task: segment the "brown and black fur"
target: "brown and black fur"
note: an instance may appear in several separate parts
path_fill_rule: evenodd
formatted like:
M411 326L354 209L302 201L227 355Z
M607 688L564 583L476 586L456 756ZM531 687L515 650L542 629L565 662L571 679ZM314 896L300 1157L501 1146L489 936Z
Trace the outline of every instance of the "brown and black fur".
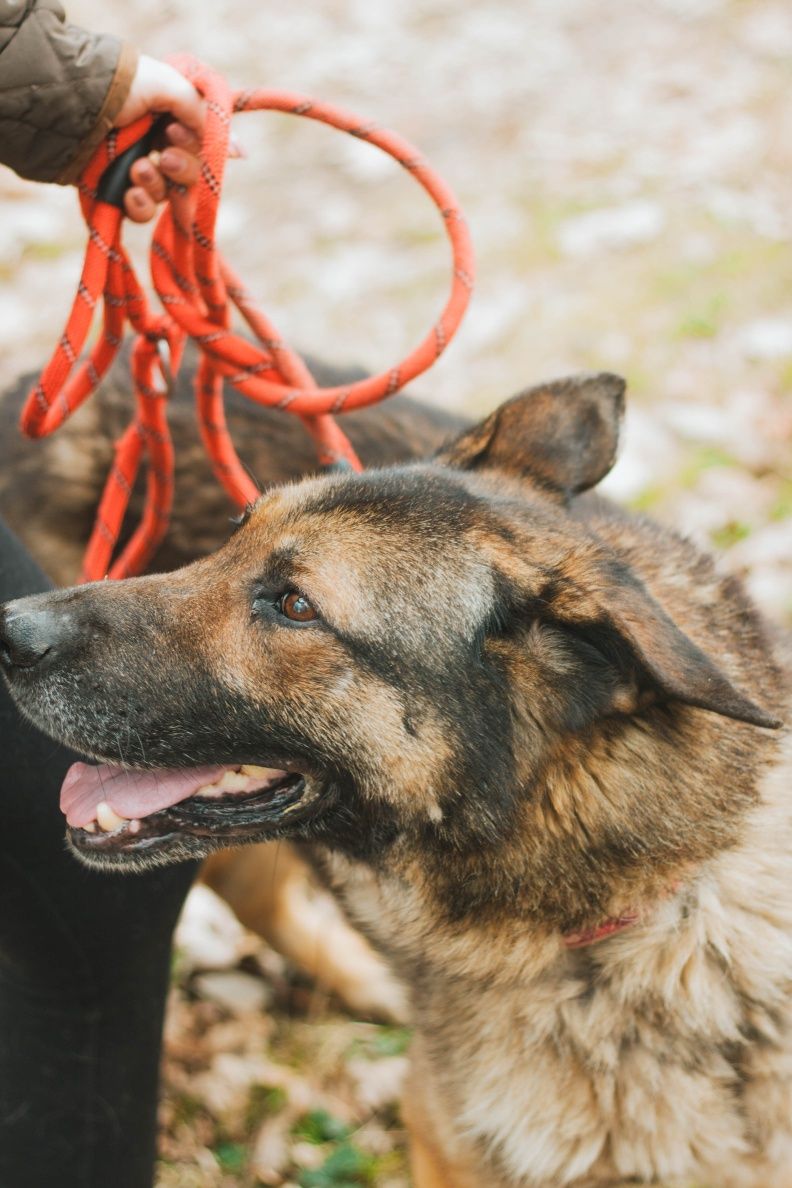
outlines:
M71 835L85 860L124 867L206 853L223 844L282 836L305 843L350 912L408 984L416 1033L408 1101L417 1188L602 1188L630 1184L756 1188L792 1187L792 816L789 736L779 727L789 714L789 668L739 585L682 538L587 494L613 464L624 385L608 375L559 381L526 392L425 462L308 480L269 491L217 554L174 573L90 586L11 604L4 629L50 632L50 652L29 669L6 662L11 688L22 709L51 733L91 755L136 766L261 762L303 772L301 797L254 812L186 802L146 820L151 849ZM639 922L596 946L570 951L564 936L635 910ZM299 590L318 609L316 621L295 625L278 609L285 590Z
M38 376L25 376L0 397L0 514L31 550L52 580L65 585L77 579L84 549L94 522L97 502L112 462L112 443L126 428L133 406L127 347L103 387L55 435L34 442L21 436L17 423L25 399ZM217 549L229 535L229 517L236 513L212 472L198 433L192 384L195 368L195 352L188 344L185 364L179 373L168 413L175 451L176 485L174 512L167 537L149 567L151 571L168 571ZM298 478L317 469L314 443L297 418L250 402L230 387L226 391L227 421L242 461L262 489ZM463 423L460 417L398 395L380 406L348 414L342 424L366 465L381 465L423 456ZM337 370L311 360L311 369L318 383L329 385L358 379L363 373L351 368ZM130 520L135 520L140 505L139 488L132 500Z

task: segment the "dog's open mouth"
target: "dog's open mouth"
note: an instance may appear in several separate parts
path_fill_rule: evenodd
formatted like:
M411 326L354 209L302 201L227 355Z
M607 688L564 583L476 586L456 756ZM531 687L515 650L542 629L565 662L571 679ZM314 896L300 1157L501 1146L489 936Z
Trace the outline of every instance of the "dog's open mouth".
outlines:
M174 769L133 770L107 764L75 763L68 771L61 790L61 808L67 819L72 844L87 855L134 853L167 847L186 833L196 839L221 840L223 845L233 845L259 834L268 824L274 826L313 797L308 796L306 779L301 773L254 765L222 765Z

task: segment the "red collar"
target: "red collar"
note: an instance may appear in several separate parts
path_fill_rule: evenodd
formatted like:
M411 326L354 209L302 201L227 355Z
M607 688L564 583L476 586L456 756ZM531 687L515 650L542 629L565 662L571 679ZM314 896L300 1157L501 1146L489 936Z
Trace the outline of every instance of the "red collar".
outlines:
M602 941L634 925L641 917L642 913L637 909L628 908L621 916L607 918L598 924L588 929L562 934L562 939L565 946L570 949L582 948ZM682 879L677 879L670 883L663 894L658 897L661 902L677 893L682 885Z
M637 922L641 913L637 911L628 911L620 917L609 918L590 928L574 932L563 934L563 944L570 949L575 949L592 945L628 928Z

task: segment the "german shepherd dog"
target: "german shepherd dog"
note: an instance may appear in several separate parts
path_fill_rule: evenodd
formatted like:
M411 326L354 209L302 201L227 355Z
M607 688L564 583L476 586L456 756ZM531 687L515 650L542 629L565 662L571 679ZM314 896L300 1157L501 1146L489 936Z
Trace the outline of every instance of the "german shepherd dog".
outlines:
M26 598L5 606L1 634L4 672L20 709L42 728L103 765L76 764L62 789L70 844L85 863L129 872L275 836L303 843L348 910L408 986L416 1035L405 1105L417 1188L598 1188L640 1184L750 1188L792 1187L792 747L780 725L789 712L790 684L781 649L736 582L684 539L589 493L614 463L623 403L623 382L600 374L548 383L521 394L424 461L303 480L263 494L218 552L175 571Z

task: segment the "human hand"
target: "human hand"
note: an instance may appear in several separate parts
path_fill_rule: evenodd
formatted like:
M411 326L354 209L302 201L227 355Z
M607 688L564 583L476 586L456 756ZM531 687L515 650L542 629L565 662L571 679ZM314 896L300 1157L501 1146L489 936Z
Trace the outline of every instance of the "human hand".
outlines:
M177 119L164 130L168 145L160 152L153 152L133 163L130 173L131 185L124 197L125 213L134 221L143 223L153 219L157 205L165 199L168 181L188 186L193 185L200 175L200 150L204 119L204 103L197 91L177 70L165 63L141 54L129 94L116 119L116 126L124 127L147 113L169 112Z

